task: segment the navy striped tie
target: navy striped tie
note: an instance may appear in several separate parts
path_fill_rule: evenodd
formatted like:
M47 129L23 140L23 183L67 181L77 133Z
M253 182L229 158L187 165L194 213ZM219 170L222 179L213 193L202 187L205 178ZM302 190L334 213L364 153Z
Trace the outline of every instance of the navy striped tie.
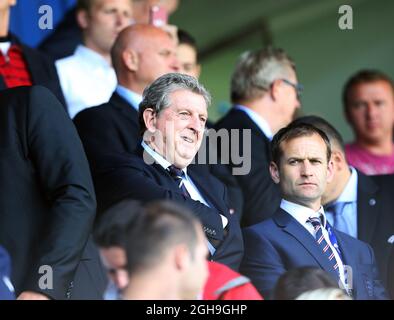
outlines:
M184 172L180 169L176 167L173 165L172 165L167 168L171 176L178 184L178 186L181 190L184 195L190 197L190 195L185 187L183 182Z
M330 246L323 236L322 227L321 221L319 217L310 217L307 222L310 222L314 228L315 232L315 238L319 246L322 250L324 255L327 257L330 262L332 267L336 272L339 278L339 266L334 254Z

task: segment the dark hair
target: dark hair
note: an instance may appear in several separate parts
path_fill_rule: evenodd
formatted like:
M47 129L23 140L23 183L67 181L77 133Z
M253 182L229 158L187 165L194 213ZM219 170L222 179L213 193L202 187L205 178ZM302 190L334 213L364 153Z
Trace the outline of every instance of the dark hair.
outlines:
M178 41L178 45L184 44L189 46L193 48L196 53L196 61L198 64L199 60L199 54L197 44L195 38L190 34L186 31L181 29L178 29L177 33Z
M95 0L78 0L76 4L76 9L77 11L84 10L89 12L91 8L92 7Z
M106 248L114 247L115 246L123 248L125 247L127 229L135 223L143 213L143 209L139 201L133 200L125 200L114 205L102 213L95 224L93 232L94 240L99 247Z
M159 201L146 205L146 210L137 223L130 228L127 233L126 253L127 257L127 269L130 274L142 270L147 269L159 263L167 249L182 243L186 244L192 254L193 254L197 241L197 227L200 223L189 210L172 202L166 201Z
M348 108L350 101L350 94L354 87L360 84L373 82L380 81L384 81L388 83L391 87L394 93L394 84L392 79L387 75L380 71L376 70L370 70L364 69L366 70L361 70L356 73L349 78L344 87L342 95L343 104L346 112Z
M296 299L299 295L307 291L314 290L322 288L339 288L337 282L325 271L319 268L313 267L302 267L298 268L292 269L281 275L277 282L273 292L273 300L292 300Z
M318 134L322 138L326 145L327 153L327 161L329 161L331 157L331 147L330 142L326 134L321 130L310 124L302 123L290 123L288 126L281 129L275 134L271 142L271 154L272 160L275 164L279 166L281 157L283 152L280 146L282 142L291 140L300 137L306 136L310 136L314 134Z
M324 132L326 134L330 141L331 147L334 144L338 145L342 152L345 152L345 144L343 139L341 135L329 122L322 118L318 116L312 115L308 116L306 116L300 117L294 120L293 123L294 124L304 123L312 125Z

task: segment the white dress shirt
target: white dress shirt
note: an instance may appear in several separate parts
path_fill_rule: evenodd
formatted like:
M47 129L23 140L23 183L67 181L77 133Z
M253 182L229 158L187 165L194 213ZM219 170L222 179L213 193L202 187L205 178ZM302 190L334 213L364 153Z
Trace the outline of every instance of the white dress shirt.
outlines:
M268 122L257 113L251 109L242 105L236 104L238 105L234 105L234 108L242 111L246 113L251 120L255 123L266 137L271 141L273 137L273 134Z
M77 113L86 108L102 104L107 103L116 87L117 81L115 72L111 65L98 53L80 44L76 49L73 55L56 61L56 66L61 86L66 102L69 115L72 119Z
M311 217L317 217L321 218L322 222L322 232L325 240L329 245L334 254L335 258L338 263L340 279L341 279L343 286L346 282L345 279L345 275L344 266L342 261L337 251L332 244L329 237L328 232L326 228L326 219L323 207L321 206L317 212L307 207L282 199L280 206L283 210L290 214L299 223L315 238L315 230L312 224L307 220Z
M207 202L201 194L187 173L187 167L181 170L184 172L184 176L182 177L182 181L191 198L196 201L198 201L209 207L210 207ZM155 151L143 141L141 144L144 149L158 164L162 166L166 171L172 164ZM220 214L222 221L223 229L228 225L228 219L224 216ZM212 255L216 250L208 241L208 248Z

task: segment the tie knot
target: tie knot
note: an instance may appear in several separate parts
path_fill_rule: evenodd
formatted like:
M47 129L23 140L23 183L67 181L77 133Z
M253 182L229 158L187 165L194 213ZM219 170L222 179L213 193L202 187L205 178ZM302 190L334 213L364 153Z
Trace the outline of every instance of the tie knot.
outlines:
M321 221L319 217L311 217L308 219L308 223L309 221L315 229L320 226L321 226Z
M172 165L167 168L171 176L176 179L182 179L184 175L184 172L180 169L176 167L173 165Z

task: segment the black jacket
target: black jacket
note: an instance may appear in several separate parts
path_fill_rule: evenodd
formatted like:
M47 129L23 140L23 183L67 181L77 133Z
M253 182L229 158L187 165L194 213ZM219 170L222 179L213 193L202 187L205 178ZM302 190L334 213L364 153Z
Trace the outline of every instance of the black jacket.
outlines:
M97 253L90 242L86 247L95 215L96 202L87 160L77 133L69 118L53 95L45 88L38 86L8 89L0 92L0 242L10 253L12 260L12 280L18 294L22 291L34 291L43 293L55 299L65 299L74 294L77 298L79 287L85 285L75 280L77 268L83 275L89 268L88 275L79 277L85 282L96 276L101 277ZM40 289L40 266L51 266L53 273L53 289ZM95 292L91 295L83 295L79 298L98 298L103 285L90 283L89 290Z
M49 57L35 49L29 47L22 44L15 36L11 34L10 39L11 42L20 46L22 50L22 54L27 66L28 71L31 77L33 85L40 85L45 87L52 91L52 92L56 97L62 104L65 110L65 100L61 89L57 72L53 60ZM0 77L0 90L7 89L4 80Z
M394 246L388 242L389 238L394 235L394 199L393 195L394 183L394 175L367 176L358 171L357 202L357 219L358 239L370 244L374 250L378 266L380 270L380 274L384 284L387 285L389 276L394 273L394 269L388 268L389 262L390 252ZM392 297L394 298L394 292L391 292Z
M229 149L230 155L234 152L233 148L237 148L241 153L248 148L243 142L243 136L245 133L244 129L249 129L251 134L251 140L246 142L250 144L251 153L242 155L250 161L250 172L245 175L236 175L238 183L243 193L244 205L242 216L242 226L248 226L260 222L265 219L270 218L276 211L280 204L281 197L279 188L272 180L269 172L270 152L270 141L251 119L242 110L232 109L214 126L218 130L222 128L229 130L234 129L238 129L241 134L237 144L230 137L230 144ZM230 165L231 169L239 167L230 157ZM223 158L223 150L220 150L221 156Z

